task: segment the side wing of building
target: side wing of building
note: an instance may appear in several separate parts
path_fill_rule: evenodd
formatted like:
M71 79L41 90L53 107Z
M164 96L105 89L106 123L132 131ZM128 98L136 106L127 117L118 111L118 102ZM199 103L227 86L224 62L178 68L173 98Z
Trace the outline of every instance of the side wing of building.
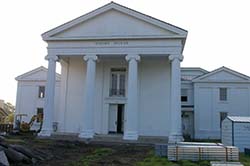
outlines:
M220 68L196 78L192 80L193 84L194 92L194 119L195 129L194 133L196 139L221 139L221 124L224 119L228 116L250 116L250 78L247 76L225 67Z
M37 115L39 113L43 112L44 108L45 93L47 74L47 70L46 68L42 66L16 77L17 83L16 107L15 116L16 117L17 115L24 114L22 117L22 121L26 122L30 122L31 119L33 115ZM56 90L55 102L56 102L55 106L55 110L58 110L59 105L60 85L60 76L58 73L57 77ZM34 126L36 126L36 122L35 121Z

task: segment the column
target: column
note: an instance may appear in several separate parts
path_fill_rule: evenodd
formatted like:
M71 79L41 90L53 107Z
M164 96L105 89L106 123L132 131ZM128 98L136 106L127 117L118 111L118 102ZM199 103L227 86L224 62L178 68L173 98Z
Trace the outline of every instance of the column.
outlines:
M60 90L60 100L59 111L57 115L58 117L58 128L61 132L65 132L66 123L67 103L68 86L69 70L69 60L60 59L61 69L61 73Z
M55 93L56 75L56 62L58 59L58 57L56 56L51 56L49 55L44 58L47 60L48 60L48 65L47 80L45 90L45 99L44 112L42 129L41 132L37 135L41 136L45 136L49 137L53 131L52 123L54 110L54 103Z
M82 130L79 135L80 138L93 138L94 134L94 103L95 105L94 98L95 83L96 71L96 60L98 59L96 55L85 55L83 59L87 62L86 80L85 85L85 90L84 101L83 119L82 118L83 123Z
M129 64L128 71L128 88L127 105L125 113L125 120L126 118L125 126L125 130L124 134L123 139L128 140L137 140L138 138L138 61L140 61L140 56L136 54L131 54L126 56L126 60L127 60Z
M181 55L175 54L177 55L171 55L170 54L169 59L171 62L171 106L171 129L170 133L169 140L170 143L174 143L183 141L182 132L182 127L181 122L182 124L181 117L181 76L180 63L183 59L183 56Z

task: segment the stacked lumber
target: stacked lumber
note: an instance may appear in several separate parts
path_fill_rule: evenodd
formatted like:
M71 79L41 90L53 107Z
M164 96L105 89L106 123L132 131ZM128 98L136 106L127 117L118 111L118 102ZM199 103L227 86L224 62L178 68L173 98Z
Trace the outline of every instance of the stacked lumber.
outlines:
M237 147L231 146L224 146L221 144L211 144L207 143L203 144L201 143L190 143L184 144L186 143L183 143L179 144L173 144L168 145L168 159L172 161L185 160L199 161L200 160L207 160L226 161L238 161L239 159L239 150Z

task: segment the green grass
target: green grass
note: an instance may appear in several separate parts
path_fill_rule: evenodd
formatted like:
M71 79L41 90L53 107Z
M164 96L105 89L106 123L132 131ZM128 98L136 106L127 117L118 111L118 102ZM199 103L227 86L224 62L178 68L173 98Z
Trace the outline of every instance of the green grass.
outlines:
M68 165L73 166L89 166L92 162L97 161L101 159L106 156L110 155L113 151L112 149L108 148L98 148L94 150L91 154L84 156L81 157L80 160L73 162L72 162Z
M5 140L6 143L13 144L25 144L25 141L21 139L15 139L9 138Z
M137 166L178 166L178 164L173 163L167 160L167 158L161 157L151 156L149 157L148 157L142 161L141 162L137 162L136 165Z
M158 157L156 156L151 152L149 156L142 161L136 163L136 166L210 166L210 161L202 161L194 162L186 160L178 161L179 162L174 162L168 161L166 157ZM240 162L245 166L250 166L250 155L245 155L244 153L240 153Z
M161 157L155 156L153 151L152 150L149 154L149 156L142 161L136 163L136 166L210 166L210 165L209 161L202 161L194 162L186 160L178 161L179 162L174 162L168 161L166 157Z
M240 153L240 162L245 166L250 166L250 155L245 155L244 153Z
M41 145L50 145L54 144L54 141L50 139L35 139L32 141L36 144Z

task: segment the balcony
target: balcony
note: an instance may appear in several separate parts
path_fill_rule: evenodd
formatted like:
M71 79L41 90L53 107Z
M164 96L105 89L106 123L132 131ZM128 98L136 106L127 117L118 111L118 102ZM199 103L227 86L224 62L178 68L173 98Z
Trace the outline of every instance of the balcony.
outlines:
M121 97L125 97L125 89L110 89L109 97L110 96L111 97L116 96Z

